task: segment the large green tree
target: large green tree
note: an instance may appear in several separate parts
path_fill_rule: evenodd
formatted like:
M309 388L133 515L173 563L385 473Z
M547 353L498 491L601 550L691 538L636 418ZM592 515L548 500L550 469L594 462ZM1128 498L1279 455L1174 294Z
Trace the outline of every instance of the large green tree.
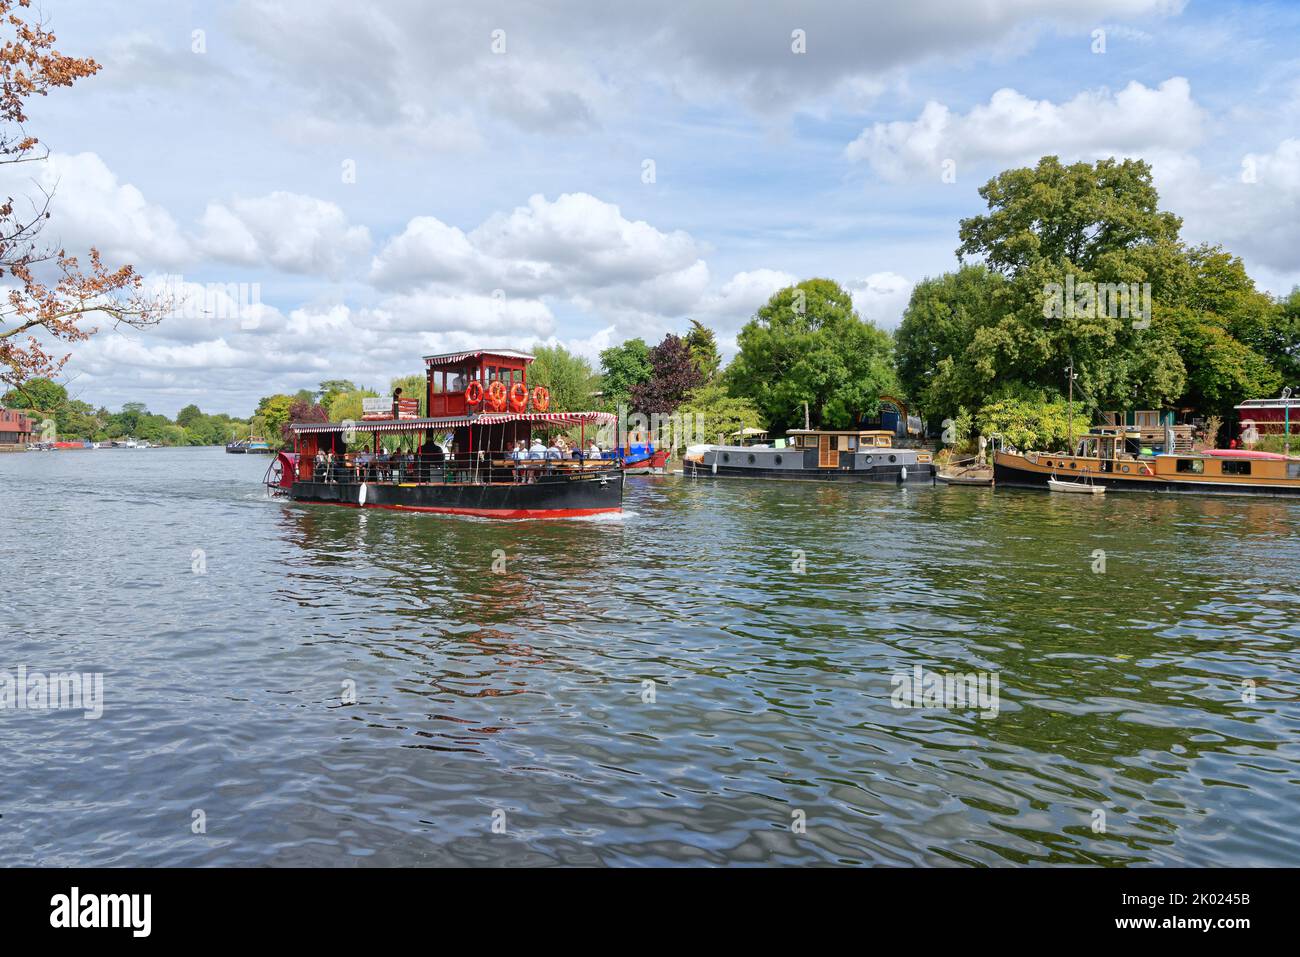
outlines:
M721 356L717 346L716 336L714 331L693 318L690 322L691 328L683 338L690 352L696 368L704 381L711 381L717 374L721 366Z
M894 391L897 385L892 365L891 336L856 315L850 295L834 281L818 278L777 291L742 330L738 338L739 351L725 374L731 394L751 399L775 429L782 430L803 425L803 404L808 403L812 424L827 427L851 427L865 414L874 414L880 395Z
M7 407L32 410L50 413L56 412L67 400L68 395L65 387L46 378L33 378L6 392L0 402Z
M653 373L648 344L642 338L635 338L602 351L600 355L602 403L603 407L614 412L620 405L630 406L632 389L648 381Z
M678 409L690 438L696 438L706 442L716 442L721 435L726 442L734 433L746 428L765 428L765 422L761 411L752 399L729 395L724 382L716 380L691 392ZM696 429L698 435L690 435L691 429Z
M1004 172L979 189L989 212L961 221L959 258L980 263L917 285L896 337L899 373L907 392L932 417L946 417L1007 399L1038 395L1046 402L1066 393L1068 367L1075 367L1075 400L1082 417L1098 409L1193 407L1208 413L1224 413L1243 398L1271 394L1281 380L1269 357L1286 353L1277 331L1280 307L1255 287L1239 259L1216 246L1186 246L1179 238L1180 218L1161 209L1148 164L1135 160L1064 164L1045 156L1035 167Z
M530 386L544 385L550 393L550 411L580 411L590 409L593 403L592 393L597 389L597 381L590 365L587 360L570 352L560 345L539 347L534 350L534 361L528 368L528 381Z

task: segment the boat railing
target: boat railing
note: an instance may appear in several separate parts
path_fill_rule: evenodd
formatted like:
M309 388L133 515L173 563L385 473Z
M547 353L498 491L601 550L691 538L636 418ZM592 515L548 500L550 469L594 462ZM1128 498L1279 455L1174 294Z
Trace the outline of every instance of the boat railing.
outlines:
M533 458L536 453L528 453L527 457L517 458L509 451L485 451L452 456L409 453L378 454L372 453L357 453L319 465L315 459L309 461L309 480L337 484L373 483L402 485L493 484L516 482L561 482L584 476L619 471L620 463L616 458L598 457L587 453Z

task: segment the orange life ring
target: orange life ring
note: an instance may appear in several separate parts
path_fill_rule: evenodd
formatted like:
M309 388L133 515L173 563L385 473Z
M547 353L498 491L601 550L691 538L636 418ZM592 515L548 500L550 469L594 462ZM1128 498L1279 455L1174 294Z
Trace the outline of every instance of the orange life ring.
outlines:
M532 396L534 412L545 413L549 407L549 391L543 386L538 386L533 389Z
M506 400L506 389L503 383L498 380L494 380L489 385L487 389L488 403L493 410L500 411L504 409Z
M482 401L484 391L480 382L474 380L469 383L464 393L467 403L472 405L477 404Z
M521 382L517 382L510 388L509 399L509 404L512 412L521 413L525 411L527 405L528 395L528 388Z

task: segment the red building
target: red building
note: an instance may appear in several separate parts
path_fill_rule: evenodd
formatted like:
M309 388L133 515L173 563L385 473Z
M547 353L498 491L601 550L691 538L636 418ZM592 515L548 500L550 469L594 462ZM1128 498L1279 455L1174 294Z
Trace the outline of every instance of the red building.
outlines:
M31 419L22 413L5 409L0 409L0 446L16 445L23 446L32 441L33 424Z
M1288 424L1292 435L1300 432L1300 396L1289 396L1285 398L1257 399L1248 400L1235 407L1244 429L1248 422L1253 424L1257 432L1262 435L1284 433Z

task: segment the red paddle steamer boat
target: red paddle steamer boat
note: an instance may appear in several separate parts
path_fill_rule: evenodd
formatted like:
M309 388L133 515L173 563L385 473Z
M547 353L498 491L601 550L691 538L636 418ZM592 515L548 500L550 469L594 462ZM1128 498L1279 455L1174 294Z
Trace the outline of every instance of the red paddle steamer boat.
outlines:
M527 372L533 356L504 348L426 356L426 416L420 417L410 398L395 396L389 411L368 413L362 421L338 423L292 422L293 451L281 452L266 476L271 492L304 502L515 519L583 516L621 512L624 475L619 459L586 451L588 431L615 424L615 416L601 412L550 412L547 389L528 386ZM579 448L518 450L538 432L568 431L578 429ZM407 448L388 452L385 441Z

